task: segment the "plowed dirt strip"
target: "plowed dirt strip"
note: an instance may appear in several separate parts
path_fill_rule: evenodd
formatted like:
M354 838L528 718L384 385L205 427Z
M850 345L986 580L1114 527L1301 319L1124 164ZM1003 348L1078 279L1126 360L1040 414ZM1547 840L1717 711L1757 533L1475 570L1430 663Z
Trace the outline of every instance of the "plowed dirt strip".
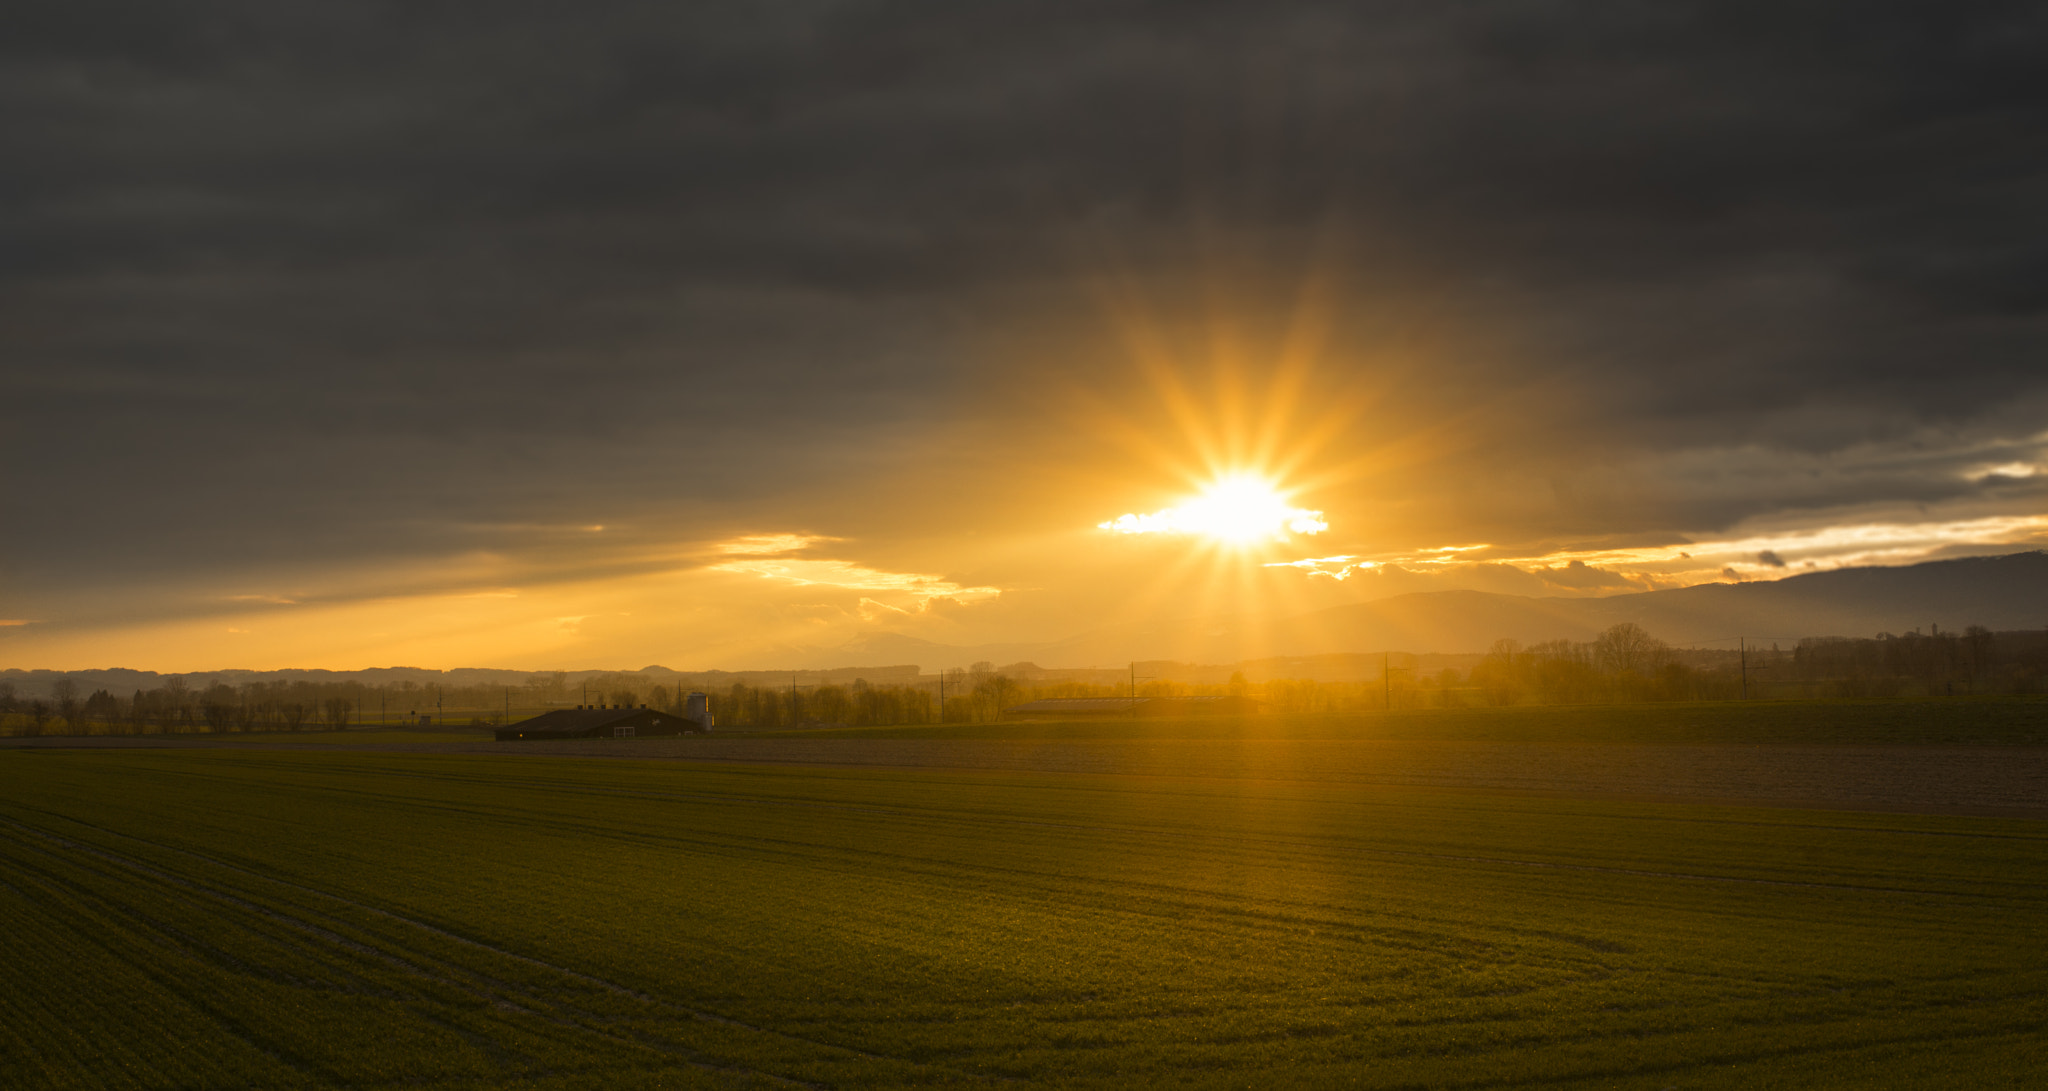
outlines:
M2048 747L1961 748L1923 747L1445 743L1362 740L1202 740L1198 741L882 739L717 739L591 740L445 745L437 750L909 768L941 768L1498 789L1581 795L1677 798L2048 817Z
M2048 746L1959 747L1943 746L1443 742L1369 739L1086 739L758 737L665 739L489 741L378 744L391 752L529 755L706 761L879 768L924 768L1510 790L1568 795L1744 803L1884 811L2048 817ZM0 741L0 747L109 749L204 748L309 750L309 744L250 737L208 741L107 738Z

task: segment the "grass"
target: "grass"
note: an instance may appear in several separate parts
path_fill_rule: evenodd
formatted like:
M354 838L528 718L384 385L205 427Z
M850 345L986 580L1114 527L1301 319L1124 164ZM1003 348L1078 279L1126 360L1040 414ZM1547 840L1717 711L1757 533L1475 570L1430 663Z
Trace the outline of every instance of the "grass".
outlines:
M1674 1087L2025 1086L2047 1065L2048 969L2037 948L2048 919L2048 827L2038 821L1603 802L1442 790L1229 781L224 748L208 750L0 750L0 1085L22 1088L836 1086L1039 1084L1062 1086Z

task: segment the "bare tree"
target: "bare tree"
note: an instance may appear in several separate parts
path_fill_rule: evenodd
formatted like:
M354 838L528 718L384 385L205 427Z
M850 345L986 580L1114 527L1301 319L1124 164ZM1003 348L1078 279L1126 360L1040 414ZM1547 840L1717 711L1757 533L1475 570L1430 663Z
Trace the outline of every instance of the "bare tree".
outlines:
M1666 646L1640 626L1631 622L1621 622L1599 634L1594 643L1594 657L1602 669L1614 674L1647 673L1663 660Z
M250 683L240 688L239 701L234 718L238 730L245 732L253 731L257 724L263 719L264 705L263 699L265 688L261 683Z
M1972 683L1974 689L1981 674L1987 673L1993 662L1995 639L1993 633L1983 625L1969 625L1964 632L1963 646Z
M66 722L67 728L75 731L80 729L82 717L78 699L76 683L68 677L58 678L52 687L52 695L58 715Z
M326 721L330 727L337 730L346 729L352 708L351 702L345 698L335 697L326 699L322 705Z
M217 682L207 688L200 700L200 709L202 716L211 730L218 733L229 731L235 727L240 705L239 695L229 686Z
M1022 692L1019 684L1004 674L992 673L978 679L972 688L977 701L988 707L990 719L999 718L1003 709L1013 703Z
M168 733L176 730L174 723L188 718L191 696L185 679L179 675L173 675L167 678L161 692L161 700L158 707L159 719L163 732Z
M1500 706L1514 704L1518 697L1521 687L1518 678L1516 660L1521 651L1519 642L1504 638L1495 641L1486 657L1471 673L1471 682L1481 690L1489 704Z

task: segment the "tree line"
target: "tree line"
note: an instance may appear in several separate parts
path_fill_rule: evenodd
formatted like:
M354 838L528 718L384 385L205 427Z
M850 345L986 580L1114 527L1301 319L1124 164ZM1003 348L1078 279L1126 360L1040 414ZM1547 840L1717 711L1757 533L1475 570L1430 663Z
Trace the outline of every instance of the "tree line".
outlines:
M1995 633L1979 625L1956 631L1803 639L1790 649L1677 649L1633 623L1620 623L1585 642L1554 640L1525 645L1503 638L1467 673L1448 667L1430 674L1393 664L1380 679L1346 682L1280 678L1253 683L1237 672L1221 685L1151 678L1135 689L1137 696L1228 694L1258 699L1269 712L1340 713L1399 708L1792 698L1923 696L2048 693L2048 631ZM70 678L58 678L47 698L20 698L11 683L0 683L0 733L16 735L117 733L151 734L329 730L415 721L422 714L439 724L493 725L569 704L644 705L681 714L687 689L630 674L603 675L572 686L558 673L535 675L522 686L424 687L410 681L378 688L353 682L276 681L233 686L172 676L161 686L121 696L102 689L85 694ZM780 687L740 683L708 689L719 727L765 729L830 725L974 723L996 720L1011 706L1043 698L1128 696L1130 687L1081 682L1019 679L984 661L913 685L854 683Z
M504 717L497 711L534 700L531 687L475 687L438 689L409 682L379 687L353 682L274 681L233 686L217 681L192 682L175 674L155 689L138 689L125 697L102 688L85 694L72 678L58 677L47 698L23 698L12 683L0 682L0 732L16 735L65 734L167 734L329 730L408 722L421 715L432 716L437 724L458 720L480 724Z
M1029 686L996 669L992 663L980 662L967 669L953 668L942 671L930 682L913 685L873 685L858 679L848 685L761 686L738 683L709 691L718 727L778 728L829 725L865 726L987 722L1000 718L1004 709L1058 689L1060 695L1099 695L1111 688L1074 683Z
M1819 696L1860 697L1972 694L2031 694L2048 692L2048 630L1995 632L1975 624L1960 631L1943 631L1933 626L1928 633L1880 634L1870 639L1822 638L1801 641L1781 668L1785 685Z
M1568 704L1625 701L1722 700L1746 698L1841 698L2048 693L2048 632L1995 632L1974 624L1962 630L1878 634L1870 638L1802 638L1792 649L1748 647L1703 650L1674 648L1632 623L1614 625L1591 642L1550 641L1523 647L1510 640L1497 641L1483 661L1472 669L1466 683L1485 704ZM1441 680L1447 690L1455 679Z

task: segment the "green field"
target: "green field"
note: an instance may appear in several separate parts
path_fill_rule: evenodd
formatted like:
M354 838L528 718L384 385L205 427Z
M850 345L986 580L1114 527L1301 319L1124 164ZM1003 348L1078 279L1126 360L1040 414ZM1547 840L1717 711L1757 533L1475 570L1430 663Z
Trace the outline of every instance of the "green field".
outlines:
M1073 1086L2025 1087L2048 1068L2048 822L1632 802L1296 781L829 768L516 756L222 749L0 750L0 1086L96 1088L1047 1084Z

